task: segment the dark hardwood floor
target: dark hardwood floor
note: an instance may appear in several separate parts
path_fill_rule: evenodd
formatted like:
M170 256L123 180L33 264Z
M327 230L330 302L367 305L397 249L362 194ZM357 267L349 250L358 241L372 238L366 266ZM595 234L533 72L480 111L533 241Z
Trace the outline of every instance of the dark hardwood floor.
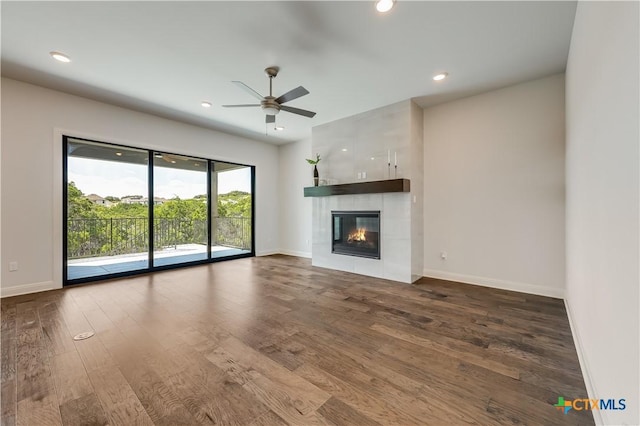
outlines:
M152 425L236 424L240 425L331 424L340 425L559 424L594 424L590 413L572 410L566 415L553 406L560 395L568 399L587 397L563 303L559 300L425 278L414 286L312 267L309 260L285 256L271 256L231 261L36 294L3 299L1 340L2 425ZM72 335L94 329L97 335L84 341L72 341Z

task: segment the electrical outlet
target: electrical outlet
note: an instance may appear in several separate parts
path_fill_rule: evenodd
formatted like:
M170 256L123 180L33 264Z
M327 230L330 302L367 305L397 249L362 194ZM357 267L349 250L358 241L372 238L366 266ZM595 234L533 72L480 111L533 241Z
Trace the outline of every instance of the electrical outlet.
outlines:
M367 175L366 171L364 172L362 172L362 178L365 179Z
M362 179L362 174L363 173L359 172L357 174L357 179Z
M9 262L9 271L12 272L17 271L18 269L18 262L16 261L13 261Z
M446 251L442 251L440 254L441 259L443 260L447 260L448 255Z

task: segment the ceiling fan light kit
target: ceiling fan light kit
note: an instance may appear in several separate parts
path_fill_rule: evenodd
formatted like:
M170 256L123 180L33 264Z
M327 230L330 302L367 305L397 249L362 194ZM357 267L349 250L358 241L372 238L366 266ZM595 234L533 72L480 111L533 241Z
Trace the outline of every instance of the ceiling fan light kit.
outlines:
M273 96L273 79L278 75L279 67L273 66L265 69L265 73L269 79L269 96L263 96L253 89L241 81L231 81L254 97L260 100L260 104L247 104L223 105L223 107L261 107L266 116L265 123L275 123L275 117L281 110L310 118L314 117L317 113L310 111L283 105L283 104L303 96L310 93L304 87L300 86L289 91L277 98Z

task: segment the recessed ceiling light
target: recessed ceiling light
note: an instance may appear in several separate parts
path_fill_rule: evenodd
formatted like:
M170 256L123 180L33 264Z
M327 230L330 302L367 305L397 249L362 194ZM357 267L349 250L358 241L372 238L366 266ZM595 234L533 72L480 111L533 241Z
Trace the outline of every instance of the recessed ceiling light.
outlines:
M347 148L342 148L342 152L347 152L348 151Z
M116 152L116 154L115 152L116 156L122 156L123 155L122 152Z
M60 52L53 51L49 53L53 58L61 62L67 63L71 62L71 59L66 55Z
M369 159L374 160L375 160L375 157L372 157Z
M394 0L381 0L377 1L376 6L377 11L383 13L387 12L393 8L394 4Z
M282 126L275 126L274 130L277 131L283 131L285 128Z
M444 72L445 73L440 73L434 76L433 79L435 81L440 81L445 79L448 75L448 73Z
M177 162L175 160L171 160L171 163L174 164Z
M158 153L157 152L154 156L157 158L162 158L163 156L162 154Z
M210 108L212 105L212 103L207 101L202 101L201 104L202 107L206 108Z

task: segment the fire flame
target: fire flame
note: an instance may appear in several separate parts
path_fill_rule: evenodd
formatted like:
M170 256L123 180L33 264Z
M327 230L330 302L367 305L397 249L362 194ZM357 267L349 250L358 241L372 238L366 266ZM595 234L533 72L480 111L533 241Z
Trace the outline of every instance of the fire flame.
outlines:
M366 241L366 237L365 236L366 232L366 228L359 228L354 232L349 234L348 237L347 241L350 242L362 242Z

